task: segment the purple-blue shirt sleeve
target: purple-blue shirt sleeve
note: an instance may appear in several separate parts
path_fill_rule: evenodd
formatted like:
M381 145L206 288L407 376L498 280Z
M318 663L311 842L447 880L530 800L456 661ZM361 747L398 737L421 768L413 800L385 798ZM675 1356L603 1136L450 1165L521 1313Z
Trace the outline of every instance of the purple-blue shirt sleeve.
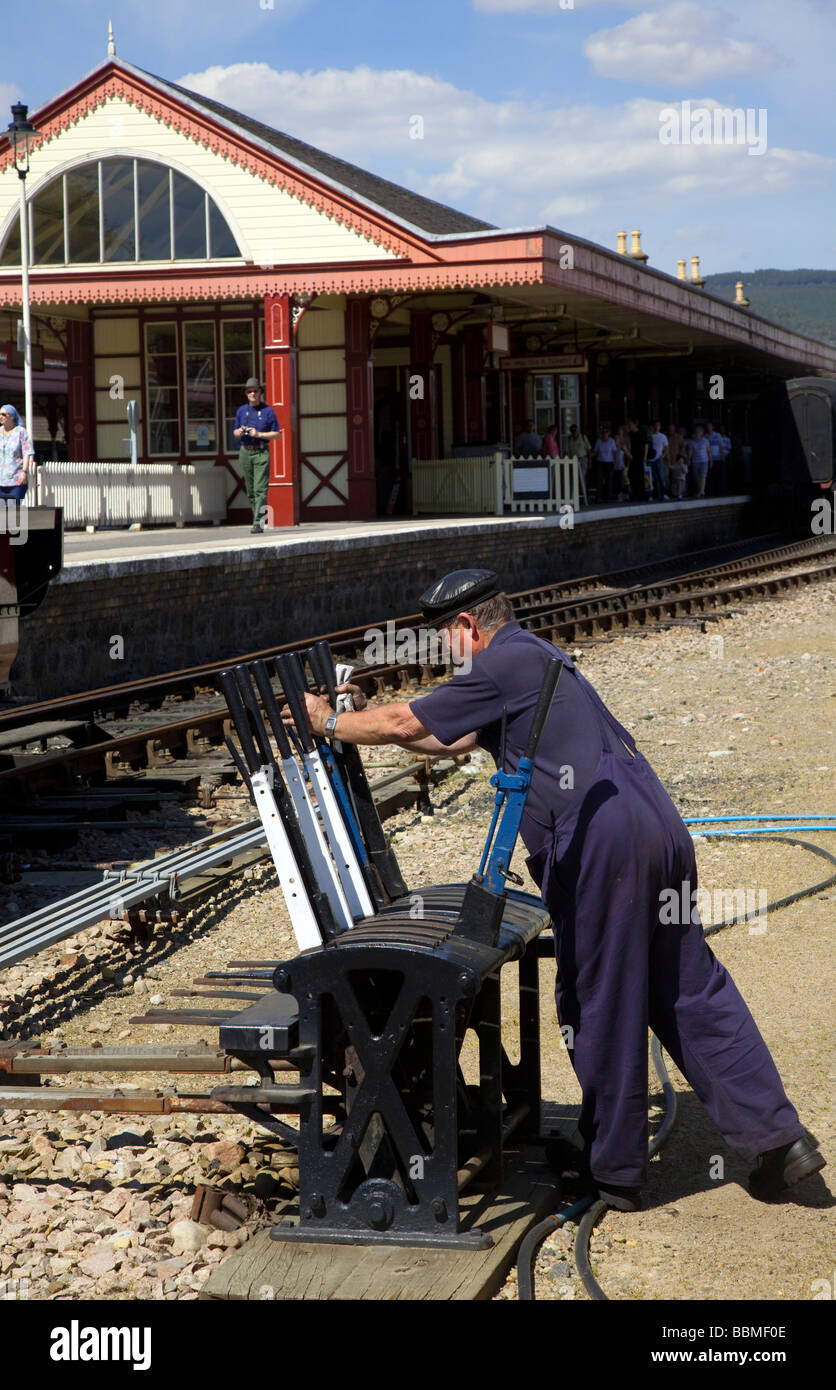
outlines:
M430 733L447 747L466 735L479 730L501 718L504 701L498 686L486 671L478 655L474 660L470 671L457 673L452 679L426 695L410 702L411 711Z

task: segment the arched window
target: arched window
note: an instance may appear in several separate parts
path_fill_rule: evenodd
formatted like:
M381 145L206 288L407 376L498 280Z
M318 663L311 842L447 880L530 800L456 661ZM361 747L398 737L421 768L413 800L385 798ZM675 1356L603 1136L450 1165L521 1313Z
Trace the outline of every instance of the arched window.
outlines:
M103 159L67 171L40 190L29 202L30 263L36 266L235 258L242 255L230 228L210 195L191 179L170 168L149 160L116 157ZM0 257L0 266L15 266L21 263L19 223L15 218Z

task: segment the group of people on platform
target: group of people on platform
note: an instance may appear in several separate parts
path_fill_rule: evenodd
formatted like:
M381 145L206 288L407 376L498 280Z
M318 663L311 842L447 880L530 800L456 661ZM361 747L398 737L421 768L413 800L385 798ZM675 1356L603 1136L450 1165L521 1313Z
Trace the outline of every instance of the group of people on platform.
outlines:
M663 431L660 419L645 427L636 418L630 418L614 431L607 425L602 425L593 446L575 423L571 427L562 454L577 460L584 494L587 500L640 501L682 500L687 496L704 497L709 476L713 495L727 492L732 443L727 430L720 423L695 424L687 437L680 425L672 423ZM552 423L543 436L536 432L533 420L527 420L514 442L514 456L550 458L562 456L556 423Z

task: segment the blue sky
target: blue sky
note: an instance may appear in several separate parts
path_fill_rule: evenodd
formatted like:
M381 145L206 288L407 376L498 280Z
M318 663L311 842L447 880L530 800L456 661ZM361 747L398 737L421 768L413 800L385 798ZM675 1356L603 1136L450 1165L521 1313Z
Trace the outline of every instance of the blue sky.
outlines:
M704 273L771 266L836 268L833 50L836 39L836 0L509 0L229 0L30 0L25 10L28 31L38 36L28 60L22 31L15 32L9 80L0 84L0 100L23 99L34 109L104 60L108 17L113 19L118 54L134 64L194 88L350 160L503 227L552 225L614 247L617 231L639 228L652 265L675 274L676 259L699 254ZM718 140L715 114L728 108L750 111L749 135L742 144ZM662 121L672 130L671 109L693 142L662 143ZM694 133L707 112L711 141Z

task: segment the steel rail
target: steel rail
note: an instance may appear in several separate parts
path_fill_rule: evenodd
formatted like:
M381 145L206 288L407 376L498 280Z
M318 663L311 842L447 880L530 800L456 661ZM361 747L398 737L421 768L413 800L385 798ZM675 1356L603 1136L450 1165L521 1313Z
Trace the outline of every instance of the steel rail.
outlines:
M109 703L118 708L125 708L137 700L160 694L163 698L194 686L212 688L216 674L229 664L264 659L308 645L312 639L299 639L294 641L177 671L166 672L137 681L129 681L72 695L56 697L0 711L0 732L26 725L59 713L62 717L85 713L92 715L100 711ZM670 556L628 569L562 581L512 593L510 599L522 610L553 602L562 595L576 595L593 586L622 589L637 586L643 577L668 568L681 571L682 562L719 554L726 550L758 545L759 541L774 539L768 536L735 541L677 556ZM336 655L362 647L368 628L378 627L385 631L388 621L394 621L397 627L425 625L422 614L414 613L394 619L384 619L325 635ZM754 555L813 549L824 544L815 538L768 551L753 551ZM748 557L743 556L726 564L743 564ZM719 562L713 568L721 568L724 562Z
M0 971L107 918L120 918L142 903L163 893L174 903L186 897L183 885L210 870L232 862L254 850L263 851L258 857L267 857L265 832L260 819L253 819L243 824L225 828L201 839L190 846L128 868L106 871L101 881L27 915L0 926ZM429 765L437 765L441 775L453 770L460 764L457 760L426 757L409 764L396 775L389 774L370 785L373 792L396 781L416 781L427 776ZM205 892L212 891L216 886L215 882L206 886Z
M822 555L824 562L811 569L795 570L770 577L769 571L792 562L785 550L771 552L769 560L754 556L753 568L762 578L747 580L741 562L733 562L734 568L717 576L721 583L712 584L713 570L678 576L669 583L649 585L558 606L522 619L527 627L561 645L600 638L635 628L649 628L681 621L692 622L702 615L720 616L718 610L746 599L755 599L830 578L836 571L836 562L827 563L835 547L829 544L812 553ZM27 764L0 771L0 784L39 781L71 771L77 774L98 770L103 762L111 768L116 757L136 758L143 750L151 763L160 745L179 748L199 737L223 737L230 733L228 711L220 701L214 709L168 724L120 735L98 744L41 755ZM353 678L363 687L375 686L379 695L395 683L406 690L411 679L432 680L434 667L417 660L390 666L359 668ZM800 543L802 556L811 550L807 543ZM449 674L440 664L435 670Z
M199 841L189 850L180 850L154 860L146 861L132 870L113 871L101 881L68 897L0 927L0 969L6 968L89 927L106 918L119 918L129 909L164 891L172 898L177 898L182 881L263 843L263 827L256 821L234 829L218 832Z
M816 538L813 550L807 541L751 557L751 570L765 576L749 583L744 576L748 560L736 561L719 570L698 571L623 591L589 597L578 603L562 603L522 619L530 629L563 645L632 628L692 618L718 608L723 600L733 602L827 579L834 573L834 564L826 562L836 549L830 541L822 544ZM181 747L198 737L223 737L231 732L227 707L220 700L214 708L167 724L119 735L100 743L38 756L30 763L0 771L0 783L43 778L67 768L78 774L94 770L120 756L129 760L145 754L152 763L158 746ZM359 667L353 677L364 688L375 686L379 694L398 682L405 689L411 679L432 679L433 667L417 660L389 666ZM820 554L825 562L812 568L768 578L768 572L811 554ZM728 577L733 583L711 583L715 573L720 581Z

